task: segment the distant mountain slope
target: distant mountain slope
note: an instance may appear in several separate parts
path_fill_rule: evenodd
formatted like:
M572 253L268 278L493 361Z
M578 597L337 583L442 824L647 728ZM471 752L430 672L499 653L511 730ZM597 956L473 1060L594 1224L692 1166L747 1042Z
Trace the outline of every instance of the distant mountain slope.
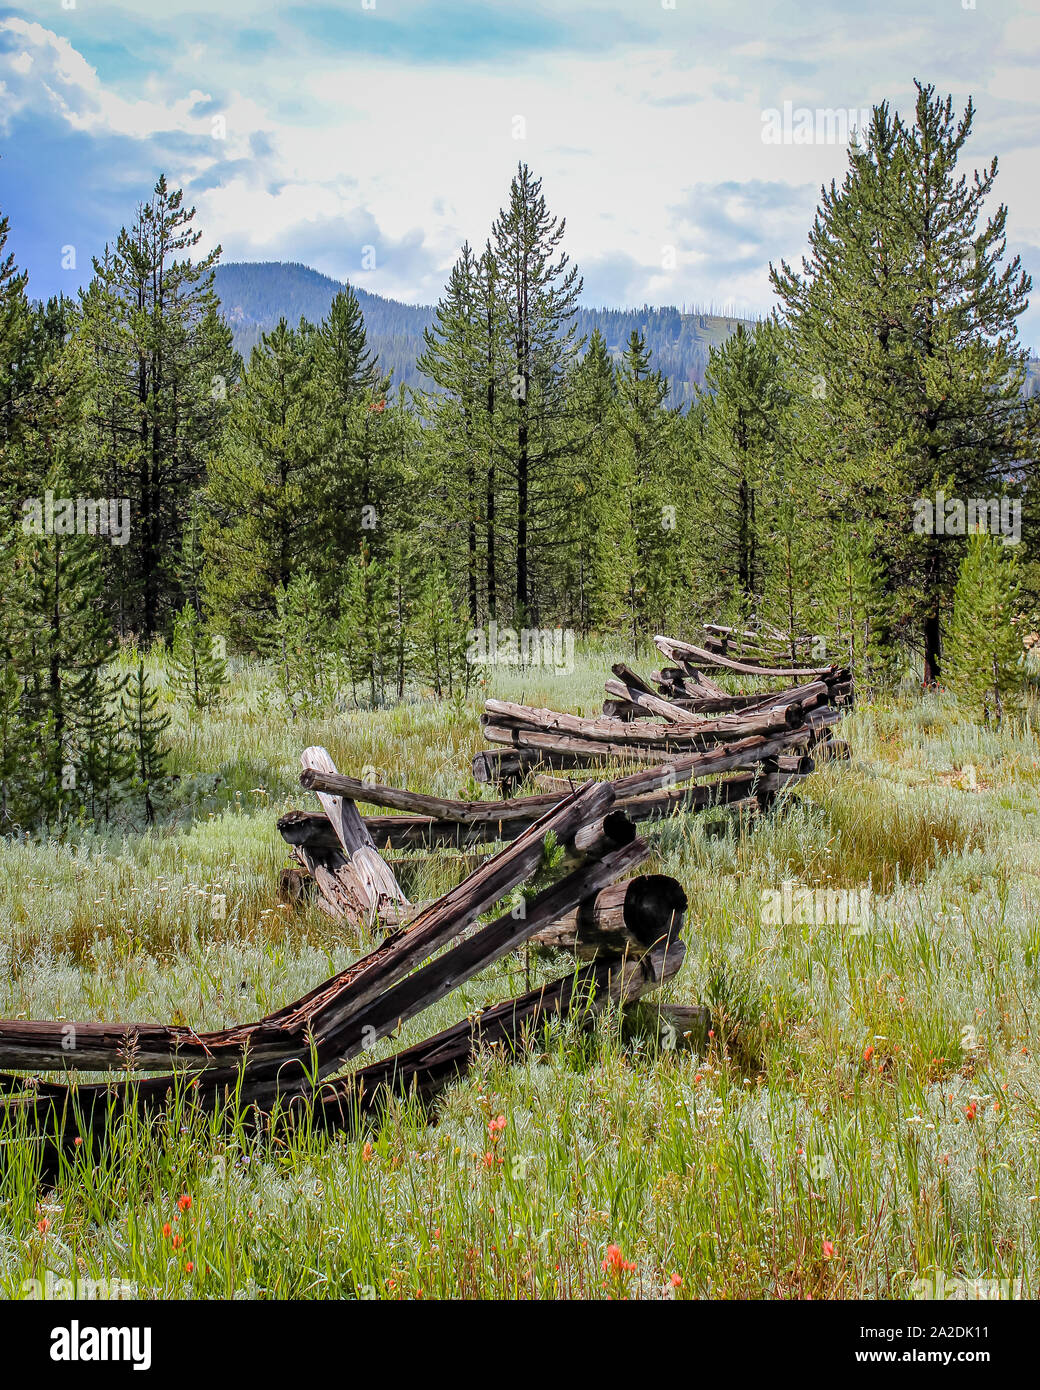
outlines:
M633 329L645 334L653 354L652 363L665 372L673 389L670 404L686 405L693 398L695 386L702 383L710 345L722 343L742 320L705 313L684 313L676 308L644 306L638 309L597 309L582 307L577 316L578 336L588 336L598 327L614 356L620 356ZM303 316L313 323L322 320L342 283L300 264L275 262L231 263L217 267L215 285L238 349L246 359L263 332L269 331L282 315L293 325ZM431 385L414 366L422 347L422 330L433 322L434 312L431 306L412 306L353 287L364 315L369 343L385 370L393 370L394 382L417 388Z
M710 313L682 312L677 308L644 306L638 309L580 308L577 318L578 336L586 336L599 329L615 357L620 356L633 329L643 333L652 352L652 364L664 371L671 385L669 404L685 406L694 398L696 387L702 384L710 346L721 344L745 320ZM262 335L283 316L294 325L302 316L315 323L324 318L341 283L301 264L277 262L233 262L217 266L215 284L238 350L246 357ZM431 306L412 306L354 287L364 315L369 344L384 370L392 371L394 382L418 389L431 386L414 365L422 347L422 330L433 322L434 312ZM1026 394L1040 392L1040 360L1031 359Z
M215 287L238 349L246 359L263 332L271 330L282 316L294 325L303 317L316 324L325 317L335 295L344 285L301 264L273 262L219 264L215 273ZM353 287L364 315L370 349L376 354L383 369L393 371L394 382L418 388L428 384L414 366L421 348L423 329L433 321L433 310L426 306L411 306Z

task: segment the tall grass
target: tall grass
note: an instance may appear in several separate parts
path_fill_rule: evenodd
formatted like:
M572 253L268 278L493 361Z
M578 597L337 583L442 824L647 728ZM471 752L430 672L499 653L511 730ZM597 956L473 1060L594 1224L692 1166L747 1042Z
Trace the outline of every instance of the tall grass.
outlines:
M608 1016L590 1036L558 1026L517 1066L488 1055L444 1096L431 1125L413 1104L395 1105L360 1134L261 1137L229 1114L209 1122L179 1108L160 1124L120 1126L99 1163L75 1154L52 1187L38 1183L38 1147L16 1117L0 1122L0 1291L18 1298L45 1278L110 1281L143 1297L912 1297L922 1278L996 1280L1030 1298L1040 1292L1037 1023L1040 1006L1040 844L1036 835L1037 745L1032 723L981 731L940 698L864 706L845 725L852 761L824 766L766 818L685 815L654 829L652 865L681 878L689 897L687 964L665 993L675 1002L711 1004L713 1031L705 1056L631 1039ZM289 720L261 667L237 664L227 705L196 720L175 711L172 786L160 824L145 831L131 822L0 844L0 1016L174 1020L211 1028L277 1009L362 953L372 942L313 909L291 913L277 902L277 875L286 857L273 822L287 806L308 804L296 785L302 747L323 742L341 767L421 790L482 795L467 772L487 694L594 713L609 662L626 653L582 649L572 673L497 668L457 704L415 698L401 707ZM763 911L764 894L784 883L873 890L868 931L822 922L773 924ZM381 1045L388 1052L524 988L525 960L506 959ZM536 959L535 978L551 978L569 965ZM420 883L419 893L443 891L451 870ZM617 1244L625 1261L604 1270L607 1246Z

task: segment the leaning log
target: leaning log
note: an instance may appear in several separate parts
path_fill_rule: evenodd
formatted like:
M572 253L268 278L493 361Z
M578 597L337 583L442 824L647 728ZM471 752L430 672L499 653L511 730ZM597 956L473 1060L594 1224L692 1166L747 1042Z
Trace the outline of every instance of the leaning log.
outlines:
M800 729L786 729L772 737L752 736L712 749L657 761L612 781L620 809L629 797L676 786L689 781L740 768L813 739L826 737L826 727L840 719L838 712L827 706L810 711ZM300 777L303 784L366 802L467 825L474 824L497 826L512 821L526 821L549 810L560 801L561 793L552 791L506 800L476 802L455 800L360 781L345 776L308 773Z
M297 852L297 858L313 877L329 911L359 926L370 925L378 920L398 920L411 908L408 900L387 864L382 860L355 804L336 795L318 792L318 796L336 838L336 845L315 853L301 847ZM326 749L315 745L306 749L301 758L304 769L325 773L336 773L335 765Z
M389 1096L410 1097L428 1103L466 1072L479 1053L494 1048L513 1058L537 1039L538 1031L552 1019L573 1018L585 1026L611 1004L624 1009L675 975L685 959L685 946L678 935L638 957L628 956L584 965L569 976L488 1008L408 1049L307 1092L290 1095L278 1110L275 1124L293 1123L299 1120L325 1130L353 1129L363 1118L379 1109ZM133 1082L120 1088L74 1087L33 1082L21 1077L0 1074L0 1090L7 1093L6 1109L44 1139L43 1176L53 1179L58 1170L58 1147L71 1154L76 1143L86 1136L94 1153L99 1151L107 1128L129 1110L146 1111L153 1107L141 1103L141 1087ZM243 1103L231 1087L221 1101Z

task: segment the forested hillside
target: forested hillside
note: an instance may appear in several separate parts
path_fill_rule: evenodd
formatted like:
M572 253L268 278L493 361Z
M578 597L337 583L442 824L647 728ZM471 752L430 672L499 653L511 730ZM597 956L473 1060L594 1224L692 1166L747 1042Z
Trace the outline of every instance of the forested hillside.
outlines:
M694 399L697 387L703 383L710 347L720 345L744 319L667 306L637 308L578 308L575 320L579 337L601 333L612 358L620 360L633 330L642 336L670 386L669 405L687 407ZM235 347L246 357L259 338L283 317L294 326L301 316L314 323L322 321L342 284L302 264L277 262L230 262L216 268L215 288L234 337ZM416 366L422 347L422 333L433 322L433 307L407 305L353 286L364 317L369 344L385 371L392 371L394 383L428 390L431 384Z
M335 295L345 287L341 283L301 264L277 262L231 262L218 266L214 283L225 317L232 330L235 348L246 358L263 333L272 329L283 316L294 328L302 317L315 324L326 318ZM433 307L409 305L353 287L363 314L370 347L385 371L392 371L394 383L415 387L426 385L416 367L416 359L421 351L423 330L433 321Z

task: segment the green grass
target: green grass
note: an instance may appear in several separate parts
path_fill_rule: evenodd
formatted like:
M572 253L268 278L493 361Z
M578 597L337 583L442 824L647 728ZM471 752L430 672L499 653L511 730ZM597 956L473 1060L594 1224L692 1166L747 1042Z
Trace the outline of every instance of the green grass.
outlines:
M1040 1008L1040 856L1037 739L1029 726L983 731L939 698L861 706L843 728L853 760L823 767L771 816L754 823L714 815L681 817L655 829L652 868L677 875L688 892L687 961L666 996L713 1006L713 1039L705 1057L621 1040L615 1019L603 1019L592 1038L558 1026L520 1066L486 1057L444 1096L433 1123L401 1104L363 1134L271 1141L179 1111L162 1124L120 1129L101 1164L76 1157L51 1189L36 1184L36 1145L9 1123L0 1137L0 1292L19 1297L32 1279L120 1280L142 1297L911 1297L921 1278L999 1280L1030 1298L1040 1293L1040 1074L1036 1062ZM103 833L83 826L55 838L0 842L0 1016L182 1021L208 1028L256 1017L290 1001L367 950L370 940L313 910L292 913L277 903L277 875L286 858L274 822L283 809L308 802L296 786L301 748L323 742L343 769L429 792L480 794L467 773L486 695L595 713L610 662L627 654L601 646L581 650L573 673L498 670L459 707L420 697L398 708L288 720L261 668L236 666L228 704L196 721L176 712L172 769L178 776L158 825L143 833L130 817ZM763 897L788 879L809 887L871 888L870 930L764 921ZM476 979L382 1046L393 1051L524 987L524 958L512 957ZM453 882L449 866L426 877L412 893L437 894ZM613 1277L602 1266L612 1243L635 1268ZM535 978L551 978L569 967L562 959L534 961ZM499 1138L487 1126L499 1114L507 1120Z

